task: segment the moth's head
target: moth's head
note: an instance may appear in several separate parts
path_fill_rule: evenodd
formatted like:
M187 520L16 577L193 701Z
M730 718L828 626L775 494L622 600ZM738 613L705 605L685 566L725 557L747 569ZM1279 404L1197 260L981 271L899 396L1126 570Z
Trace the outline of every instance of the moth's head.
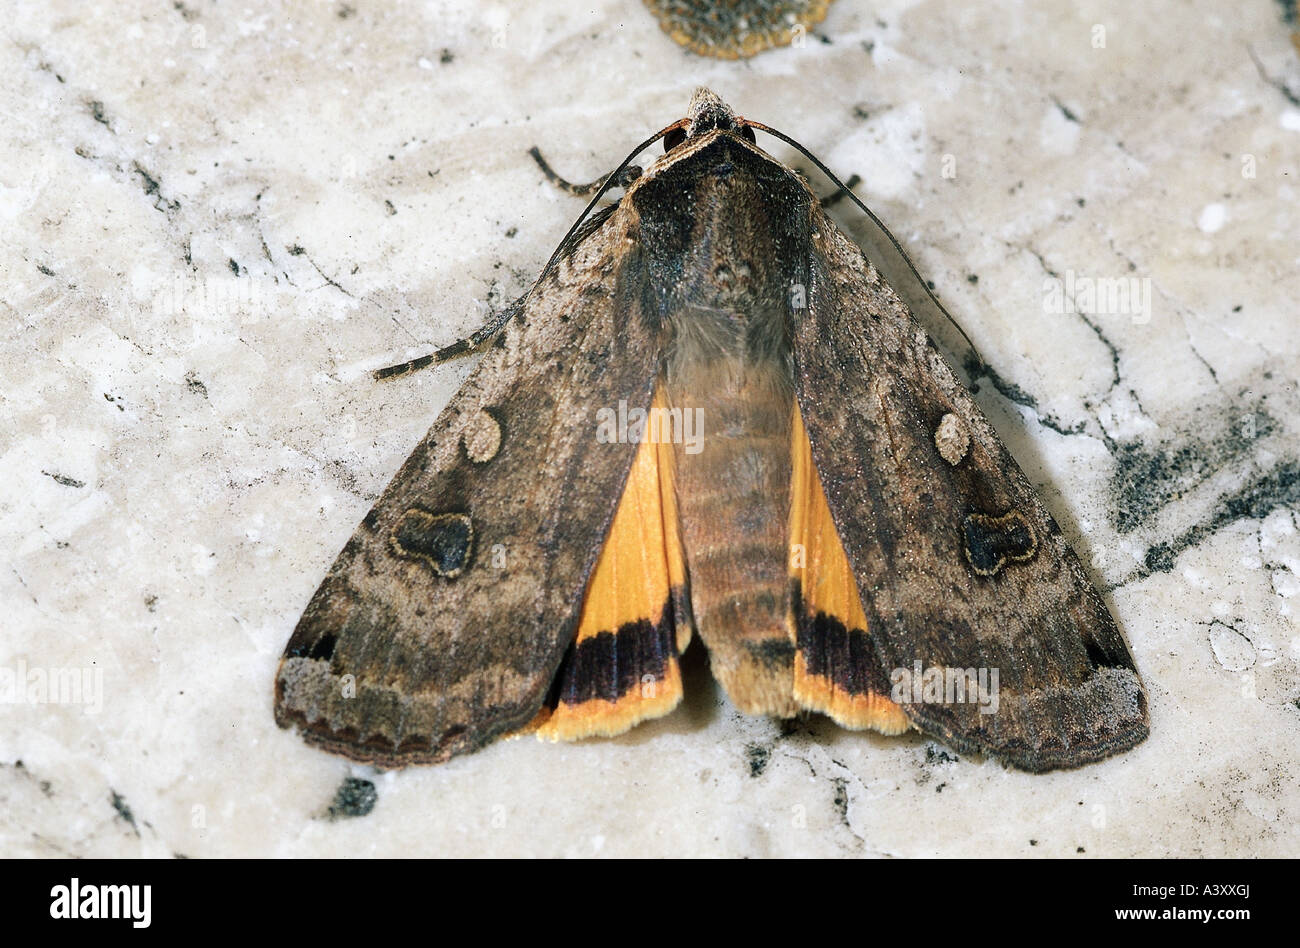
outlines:
M688 111L685 127L673 129L664 136L665 153L690 139L698 138L716 131L727 132L738 135L751 143L755 141L754 132L717 94L701 86L693 94Z

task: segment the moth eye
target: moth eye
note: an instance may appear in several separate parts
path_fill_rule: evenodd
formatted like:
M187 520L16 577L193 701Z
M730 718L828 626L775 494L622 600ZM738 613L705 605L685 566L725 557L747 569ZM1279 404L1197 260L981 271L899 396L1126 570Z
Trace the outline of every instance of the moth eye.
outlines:
M683 143L686 139L686 132L682 129L678 128L670 131L664 136L664 147L665 153L670 151L674 148Z
M740 136L752 144L756 144L756 137L753 129L747 125L742 125L740 128Z

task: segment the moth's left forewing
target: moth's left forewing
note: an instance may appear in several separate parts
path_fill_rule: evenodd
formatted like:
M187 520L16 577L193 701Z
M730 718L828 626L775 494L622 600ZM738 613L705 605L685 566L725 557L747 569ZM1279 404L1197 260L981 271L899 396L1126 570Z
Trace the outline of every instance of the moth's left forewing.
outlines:
M892 696L916 726L963 751L989 753L1025 770L1043 771L1087 764L1134 746L1147 736L1146 696L1128 649L1109 611L1032 487L975 403L891 287L819 208L813 208L807 309L792 311L796 396L833 519L855 574L873 647L893 687Z
M635 252L626 251L627 218L611 215L543 279L520 313L502 332L346 544L307 607L286 649L276 680L276 720L329 751L383 767L440 761L475 749L526 724L537 712L578 629L586 587L636 451L636 444L601 440L598 418L621 404L640 410L649 404L659 361L659 341L639 314L644 285Z

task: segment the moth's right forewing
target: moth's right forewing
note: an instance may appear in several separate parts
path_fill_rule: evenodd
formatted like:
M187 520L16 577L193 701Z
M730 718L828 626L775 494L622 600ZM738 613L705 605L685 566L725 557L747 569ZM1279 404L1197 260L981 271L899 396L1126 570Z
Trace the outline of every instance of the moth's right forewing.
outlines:
M643 282L626 215L615 214L540 284L517 319L507 327L401 468L346 545L310 602L285 651L276 684L276 719L281 726L297 725L307 740L351 758L386 766L446 760L526 724L540 706L565 649L573 639L584 590L631 465L635 445L598 441L596 411L626 401L631 408L649 405L659 359L658 340L640 315Z
M856 576L881 674L905 688L895 698L915 725L962 750L989 753L1031 772L1078 766L1127 749L1147 737L1146 697L1131 656L1115 622L1049 513L993 428L891 287L829 219L816 208L808 310L795 315L795 389L832 516ZM988 700L970 700L949 686L967 671L984 677ZM927 688L941 676L939 691Z

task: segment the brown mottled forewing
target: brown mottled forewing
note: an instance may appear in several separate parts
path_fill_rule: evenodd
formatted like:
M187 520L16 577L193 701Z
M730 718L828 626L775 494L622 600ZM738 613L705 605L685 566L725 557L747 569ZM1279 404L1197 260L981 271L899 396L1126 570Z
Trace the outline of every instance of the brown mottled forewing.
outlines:
M795 314L796 393L834 520L856 575L875 648L886 673L915 665L999 670L997 713L981 714L977 703L908 703L903 709L916 726L964 752L985 752L1026 770L1038 772L1086 764L1130 748L1148 735L1145 692L1113 618L1031 486L975 403L893 290L825 215L815 210L809 310Z
M539 285L519 318L512 321L398 472L340 554L308 606L286 649L276 681L276 720L282 726L296 725L308 741L351 758L387 767L438 761L469 751L527 723L541 705L562 656L574 637L584 590L628 473L635 445L597 443L595 410L627 399L631 407L649 405L659 350L640 320L641 277L635 252L625 252L626 215L615 214Z

